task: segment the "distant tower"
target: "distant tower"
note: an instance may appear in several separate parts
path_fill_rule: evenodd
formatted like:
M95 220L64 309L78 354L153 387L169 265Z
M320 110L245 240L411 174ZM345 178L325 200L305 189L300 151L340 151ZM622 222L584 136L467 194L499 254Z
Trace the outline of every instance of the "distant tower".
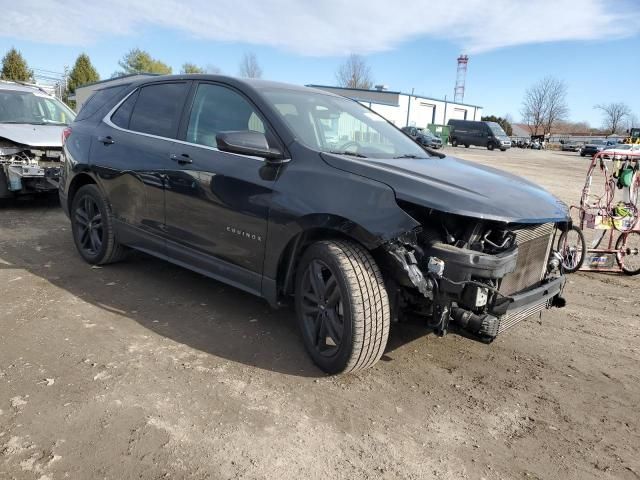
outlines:
M468 55L460 55L457 60L457 69L456 82L454 92L454 101L457 103L461 103L464 101L465 85L467 69L468 62L469 58Z

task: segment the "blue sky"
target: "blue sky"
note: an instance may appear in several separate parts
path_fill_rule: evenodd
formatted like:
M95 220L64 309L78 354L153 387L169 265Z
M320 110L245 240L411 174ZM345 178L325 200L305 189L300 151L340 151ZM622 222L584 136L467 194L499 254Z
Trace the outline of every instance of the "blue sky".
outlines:
M598 103L625 101L640 118L640 95L637 88L640 75L640 1L628 0L609 2L602 0L530 0L526 2L503 0L458 0L454 3L435 5L429 1L394 2L392 6L384 0L297 0L216 0L141 0L135 1L113 0L109 6L88 0L21 0L0 0L4 19L0 26L0 55L12 46L21 50L32 68L61 72L65 65L71 66L79 53L87 52L103 78L108 78L118 67L117 62L131 47L143 48L178 71L185 60L202 66L215 65L227 74L237 75L239 61L245 52L255 52L263 69L263 78L300 84L335 84L335 70L350 52L362 54L370 65L375 82L387 84L391 90L411 91L440 98L453 96L457 55L464 51L470 55L465 102L483 106L486 114L511 114L517 121L525 88L548 74L567 82L570 119L601 125L601 115L592 107Z

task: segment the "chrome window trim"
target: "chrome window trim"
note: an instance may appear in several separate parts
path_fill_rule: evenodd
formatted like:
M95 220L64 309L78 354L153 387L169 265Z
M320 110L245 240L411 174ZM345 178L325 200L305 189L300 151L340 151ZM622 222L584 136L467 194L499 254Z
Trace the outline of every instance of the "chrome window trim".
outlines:
M102 122L114 129L125 132L143 136L177 143L204 149L255 160L266 163L266 159L261 157L246 155L223 151L215 147L189 142L182 140L145 133L123 128L115 124L111 121L111 117L115 114L116 110L133 94L144 86L141 86L133 90L122 99L103 117ZM279 161L279 163L286 163L290 161L290 158L284 158ZM154 84L146 84L145 86Z

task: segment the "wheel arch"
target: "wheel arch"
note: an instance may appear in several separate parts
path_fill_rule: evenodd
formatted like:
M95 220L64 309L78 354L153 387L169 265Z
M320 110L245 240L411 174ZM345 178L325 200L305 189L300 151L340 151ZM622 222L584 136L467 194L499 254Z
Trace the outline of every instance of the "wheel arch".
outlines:
M270 292L262 292L268 301L274 305L292 293L295 282L295 274L299 260L309 246L318 241L325 240L347 240L357 243L370 252L372 252L383 244L387 240L373 234L359 225L342 217L334 215L312 215L297 221L301 228L288 241L280 252L275 273L275 281Z
M67 199L66 197L68 211L71 212L71 208L74 196L80 188L84 186L89 184L93 184L97 185L96 180L89 174L85 172L81 172L76 175L72 180L69 185L67 192Z

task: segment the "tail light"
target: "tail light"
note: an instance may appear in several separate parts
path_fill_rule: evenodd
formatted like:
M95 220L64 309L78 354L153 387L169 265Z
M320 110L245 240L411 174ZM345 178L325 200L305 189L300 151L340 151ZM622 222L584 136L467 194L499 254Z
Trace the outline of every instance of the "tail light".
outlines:
M64 145L67 139L71 134L72 132L72 128L70 127L66 127L62 132L62 145Z

